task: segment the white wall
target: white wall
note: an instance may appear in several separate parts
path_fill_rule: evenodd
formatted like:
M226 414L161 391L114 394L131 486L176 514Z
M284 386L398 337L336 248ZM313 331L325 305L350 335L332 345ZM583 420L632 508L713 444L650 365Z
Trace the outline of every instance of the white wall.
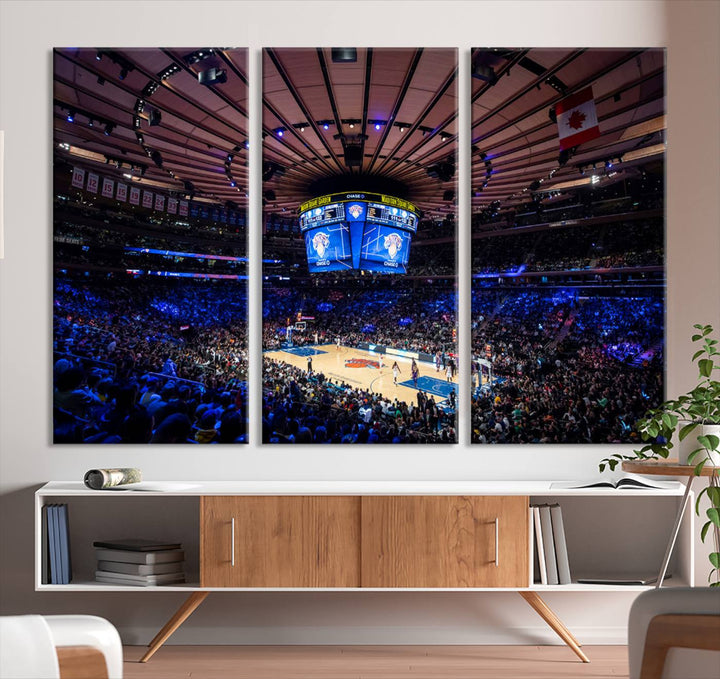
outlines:
M404 479L435 479L574 478L592 475L608 448L596 446L470 447L466 419L461 420L462 444L448 449L386 447L301 449L248 447L177 448L111 447L54 447L50 444L51 230L51 47L61 46L247 45L251 51L251 110L255 115L252 130L258 138L260 105L259 52L262 46L305 46L349 44L388 46L458 46L461 66L461 167L468 162L469 49L474 46L669 46L668 242L668 394L688 387L693 376L689 368L689 333L692 322L720 322L720 252L718 40L720 5L716 2L392 2L15 2L0 2L0 129L5 129L5 258L0 264L0 467L3 561L0 589L3 612L88 612L108 616L131 642L146 642L183 598L171 593L121 595L34 593L32 579L32 492L48 479L79 480L86 469L101 466L140 466L148 479ZM221 594L211 598L175 636L176 642L384 642L537 643L554 639L519 598L509 594L258 594ZM622 642L630 595L549 594L548 602L584 642ZM469 272L468 199L459 207L462 271ZM469 304L461 304L461 349L469 347ZM259 217L260 173L254 172L251 200ZM259 320L259 283L252 287L251 316ZM252 145L251 170L259 168L260 144ZM251 236L251 254L260 254L259 231ZM462 174L459 195L468 195L469 179ZM468 276L461 277L461 297L468 299ZM258 361L251 376L251 390L259 384ZM251 337L251 351L259 352L259 331ZM697 569L700 583L706 571L704 564ZM251 401L255 423L260 407Z

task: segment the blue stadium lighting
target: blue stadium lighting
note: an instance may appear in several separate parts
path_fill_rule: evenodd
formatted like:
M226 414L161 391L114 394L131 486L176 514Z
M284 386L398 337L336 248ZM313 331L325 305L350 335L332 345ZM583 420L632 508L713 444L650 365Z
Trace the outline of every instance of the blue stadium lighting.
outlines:
M230 184L231 187L236 187L236 183L235 181L231 181Z
M381 129L381 125L380 123L376 123L375 126L374 125L376 131L379 131Z
M324 130L328 130L329 128L329 124L325 123L324 125L323 123L323 128Z
M218 260L236 262L248 262L248 257L237 257L221 255L216 255L193 253L178 251L165 250L150 248L143 248L126 246L124 251L131 252L135 252L147 254L156 254L166 256L171 256L210 260Z
M278 128L276 131L277 136L279 137L283 137L284 133L284 129L282 128Z
M250 147L249 141L245 141L245 145L244 143L246 149L249 149Z
M75 115L73 111L70 111L67 116L67 121L71 123L75 122L74 121L74 115Z

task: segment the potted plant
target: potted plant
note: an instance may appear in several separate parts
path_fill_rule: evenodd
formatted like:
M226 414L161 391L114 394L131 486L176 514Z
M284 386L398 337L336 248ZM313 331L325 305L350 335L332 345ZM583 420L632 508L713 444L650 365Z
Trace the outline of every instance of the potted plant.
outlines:
M608 468L612 471L622 460L651 459L667 459L675 446L673 439L677 432L678 443L685 441L691 434L695 434L695 443L685 447L678 457L679 464L693 464L695 475L700 475L706 465L720 467L720 382L715 371L720 371L720 341L714 337L714 330L712 325L693 325L698 332L692 336L692 341L700 345L691 359L698 365L698 381L693 389L673 400L667 400L657 407L647 411L645 417L637 422L636 427L644 445L630 455L616 454L602 460L598 466L601 472ZM710 483L698 493L695 510L699 514L700 499L706 494L710 507L707 511L707 521L701 526L701 538L703 542L712 527L715 545L708 558L713 566L709 576L711 586L720 587L720 490L717 473L710 476Z

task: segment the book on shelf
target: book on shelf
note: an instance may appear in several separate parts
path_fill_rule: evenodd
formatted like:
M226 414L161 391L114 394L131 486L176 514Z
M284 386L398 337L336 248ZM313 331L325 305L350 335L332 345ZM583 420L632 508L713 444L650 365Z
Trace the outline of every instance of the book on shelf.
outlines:
M149 575L140 575L113 573L100 570L95 571L95 581L111 584L123 584L139 586L150 586L185 582L185 577L183 572L161 574Z
M128 538L124 539L103 541L94 541L93 546L98 548L115 549L128 551L149 552L176 550L182 547L181 543L153 540L149 539Z
M49 555L49 584L59 584L59 574L60 570L59 561L59 541L58 536L59 532L57 518L56 505L52 504L47 506L47 513L48 531L47 535Z
M41 581L44 585L50 583L50 566L48 517L48 505L43 505L41 508Z
M98 560L140 564L153 564L182 561L185 559L184 550L180 549L165 550L154 552L98 548L96 546L96 557Z
M68 506L65 504L60 504L57 508L58 513L59 535L60 559L60 584L70 584L72 577L72 573L70 549L69 538L69 527Z
M578 578L578 583L585 584L618 585L628 586L637 585L651 585L656 583L658 578L658 574L638 573L622 573L620 574L603 576L601 577L588 577ZM665 579L671 578L671 574L666 574Z
M562 510L559 504L552 504L550 507L551 520L557 565L559 585L572 584L567 545L562 514Z
M620 490L644 489L673 490L679 488L681 484L675 481L658 481L639 475L629 473L618 476L609 476L591 480L577 481L565 481L553 482L550 487L552 489L577 489L610 488Z
M559 584L558 572L551 518L550 506L546 504L542 504L539 508L543 544L547 573L547 585L555 585Z
M153 575L183 572L183 567L184 561L179 561L163 563L147 564L126 563L114 561L100 560L97 566L98 571L122 574L139 575Z
M546 563L545 559L544 546L542 534L542 525L540 519L540 506L532 506L535 535L535 546L537 554L537 559L539 568L538 577L539 584L547 585L548 583Z

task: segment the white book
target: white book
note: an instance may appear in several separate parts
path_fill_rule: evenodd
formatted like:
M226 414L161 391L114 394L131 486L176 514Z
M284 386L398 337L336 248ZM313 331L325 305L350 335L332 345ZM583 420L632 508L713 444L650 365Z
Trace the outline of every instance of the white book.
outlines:
M136 575L111 573L99 570L95 572L95 581L122 584L145 585L156 585L183 582L185 578L183 573L174 573L154 575Z
M567 545L561 508L559 504L552 504L550 508L553 534L557 564L559 584L571 584L571 577Z
M103 548L95 548L96 556L98 560L140 564L152 564L182 561L184 560L184 550L181 549L143 552L139 551L126 550Z
M112 573L138 575L152 575L172 573L182 573L184 561L180 561L154 564L139 564L102 560L98 562L97 570L105 572Z
M535 542L537 547L539 571L539 577L540 583L544 585L548 584L546 564L544 550L544 546L542 534L542 526L540 518L540 506L533 506L533 513L535 532Z
M557 565L553 535L550 506L546 504L539 507L542 530L543 543L547 573L547 584L551 585L555 585L559 584Z

